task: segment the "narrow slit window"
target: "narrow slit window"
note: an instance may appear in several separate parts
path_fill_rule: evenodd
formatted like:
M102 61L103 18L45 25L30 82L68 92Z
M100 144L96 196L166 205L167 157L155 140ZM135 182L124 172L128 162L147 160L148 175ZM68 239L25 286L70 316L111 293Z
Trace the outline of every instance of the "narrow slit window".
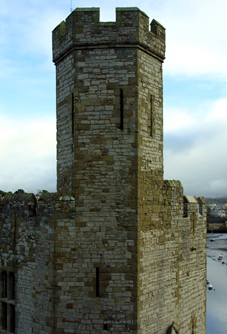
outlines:
M11 300L15 300L15 277L14 273L10 273L10 298Z
M7 330L7 303L2 302L2 328L3 330Z
M193 235L195 234L196 224L195 218L196 219L195 215L193 215L192 227L192 231Z
M96 297L99 297L100 295L99 286L99 282L100 276L99 267L97 267L96 270Z
M11 333L15 333L15 326L16 328L15 323L15 305L10 305L10 331Z
M193 319L192 322L192 334L195 334L195 319Z
M105 323L103 325L103 330L104 330L108 331L109 329L109 325Z
M2 296L3 298L7 298L7 273L8 272L4 271L2 273Z
M123 89L120 89L120 129L123 130L124 128L124 105L123 101L124 103L123 99L124 99L123 93Z
M0 325L0 326L3 330L11 333L15 333L15 329L16 327L15 323L16 319L15 312L15 274L12 272L2 271L1 276L1 292L2 290L1 303Z
M74 106L74 95L72 92L72 106L71 104L72 112L72 135L74 135L74 117L75 113Z
M150 136L154 135L153 134L153 98L151 94L150 99Z

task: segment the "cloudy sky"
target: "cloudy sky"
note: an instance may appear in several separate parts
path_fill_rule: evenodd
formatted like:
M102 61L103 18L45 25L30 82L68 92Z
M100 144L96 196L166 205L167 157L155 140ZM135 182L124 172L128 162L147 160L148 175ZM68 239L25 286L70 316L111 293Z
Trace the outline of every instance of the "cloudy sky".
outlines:
M226 9L225 0L154 0L146 1L124 0L100 1L74 0L0 0L0 144L0 189L6 191L14 191L21 187L28 192L36 192L41 189L56 191L56 161L55 82L55 67L52 62L51 31L70 14L70 10L79 7L100 7L101 21L115 21L115 7L138 7L150 17L150 21L154 18L166 28L167 42L166 59L164 65L164 147L165 179L181 179L185 194L209 197L227 195L227 113L226 90Z

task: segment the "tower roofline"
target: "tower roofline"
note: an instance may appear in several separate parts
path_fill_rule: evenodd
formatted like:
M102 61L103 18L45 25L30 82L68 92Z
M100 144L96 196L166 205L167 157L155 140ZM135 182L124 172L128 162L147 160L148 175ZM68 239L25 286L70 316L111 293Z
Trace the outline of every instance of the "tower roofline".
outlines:
M146 51L152 53L156 57L163 61L165 57L165 28L155 20L152 21L149 28L149 17L142 11L135 7L130 7L126 8L116 8L116 22L100 22L100 8L77 8L68 16L66 20L61 22L53 31L53 61L56 63L63 57L74 49L88 47L92 48L103 47L138 47L142 48Z

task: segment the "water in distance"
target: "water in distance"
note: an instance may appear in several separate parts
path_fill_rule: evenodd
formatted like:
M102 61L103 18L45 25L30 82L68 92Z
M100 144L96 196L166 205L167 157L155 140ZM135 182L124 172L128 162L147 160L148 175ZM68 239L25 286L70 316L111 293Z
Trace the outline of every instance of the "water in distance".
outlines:
M227 234L217 235L208 235L207 240L207 277L208 281L212 284L213 288L212 290L207 289L207 303L206 326L206 334L223 334L227 333L227 263ZM219 256L223 256L223 260L218 260Z

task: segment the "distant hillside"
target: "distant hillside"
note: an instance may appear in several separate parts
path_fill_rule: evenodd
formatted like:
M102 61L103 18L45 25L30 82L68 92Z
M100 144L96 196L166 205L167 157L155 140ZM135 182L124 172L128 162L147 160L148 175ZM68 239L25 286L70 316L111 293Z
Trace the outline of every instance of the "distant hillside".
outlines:
M223 197L213 198L205 198L207 204L227 204L227 196Z

